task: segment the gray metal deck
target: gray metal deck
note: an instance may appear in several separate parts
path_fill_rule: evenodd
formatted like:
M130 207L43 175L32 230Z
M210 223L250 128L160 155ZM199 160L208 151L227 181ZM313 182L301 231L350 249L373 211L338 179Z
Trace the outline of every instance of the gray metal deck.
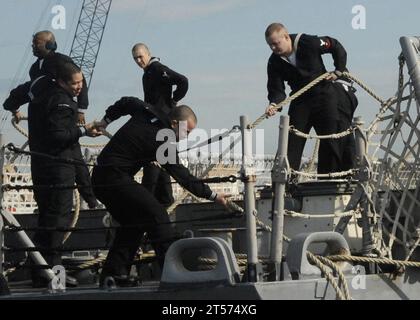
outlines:
M334 290L325 279L311 279L307 280L293 280L277 282L243 283L230 286L209 286L205 284L197 284L189 287L183 286L165 289L159 288L159 282L147 282L138 287L106 290L91 286L67 289L66 292L50 293L46 290L32 289L12 286L10 296L0 297L1 300L33 300L112 300L336 300L336 294ZM408 268L404 275L394 278L391 274L373 275L365 276L365 286L356 281L359 286L354 285L354 276L346 276L348 282L351 295L354 300L420 300L420 271Z

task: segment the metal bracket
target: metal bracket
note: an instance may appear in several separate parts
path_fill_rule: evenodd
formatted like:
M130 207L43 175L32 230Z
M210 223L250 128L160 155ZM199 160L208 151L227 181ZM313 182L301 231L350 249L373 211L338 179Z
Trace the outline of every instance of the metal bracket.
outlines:
M362 158L360 169L358 171L357 180L358 178L359 182L364 182L368 181L372 178L373 174L372 173L372 169L369 161L366 156L363 156L363 160Z
M289 173L287 159L286 157L276 157L274 161L271 177L272 177L272 182L275 183L287 184L289 177L288 171Z
M361 186L358 185L356 189L350 199L345 209L343 210L347 211L354 210L359 202L363 194L363 190ZM349 216L345 216L347 217L341 217L334 230L336 232L343 234L346 228L348 223L351 219L353 217Z

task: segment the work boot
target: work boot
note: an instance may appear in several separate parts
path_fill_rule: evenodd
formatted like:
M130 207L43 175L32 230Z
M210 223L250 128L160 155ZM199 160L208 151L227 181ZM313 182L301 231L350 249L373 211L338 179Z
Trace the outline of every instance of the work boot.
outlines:
M0 296L10 295L10 290L8 286L8 284L6 278L2 275L4 274L0 274Z
M77 287L79 285L78 281L75 277L67 275L66 276L66 287Z
M138 277L134 277L126 275L113 275L115 276L111 276L101 277L99 285L101 289L111 289L119 287L136 287L140 285L141 283L140 279Z

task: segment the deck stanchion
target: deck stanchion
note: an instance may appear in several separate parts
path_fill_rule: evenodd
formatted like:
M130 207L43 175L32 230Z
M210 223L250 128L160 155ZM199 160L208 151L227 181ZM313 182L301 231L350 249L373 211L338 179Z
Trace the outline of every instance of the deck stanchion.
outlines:
M404 56L407 64L408 70L414 89L417 100L420 101L420 53L419 55L420 49L420 37L400 37L400 43L402 50Z
M5 150L3 140L3 135L4 134L0 133L0 169L1 167L0 176L0 205L2 204L3 196L3 182L4 178L3 176L4 156ZM4 230L3 232L4 226L3 218L0 212L0 274L2 274L3 273L4 257L3 249L4 245ZM2 209L0 206L0 210L2 211Z
M241 173L244 180L244 198L247 232L247 249L248 253L247 258L247 278L249 282L259 282L260 267L258 260L257 240L256 217L257 212L256 209L254 187L255 187L256 177L253 161L252 150L252 130L248 128L249 122L247 116L241 116L240 121L242 136L242 171Z
M274 196L273 200L274 202L272 216L272 232L270 252L269 277L269 280L274 281L281 281L281 267L283 251L283 240L284 218L284 199L286 185L288 178L287 152L289 128L289 116L280 116L279 128L278 149L272 171L272 180Z
M369 181L371 177L371 172L368 160L367 159L367 138L362 130L364 123L361 117L354 117L354 124L356 127L355 133L356 155L356 165L359 170L359 175L358 179L364 190L367 190L369 186ZM368 255L371 253L375 246L373 238L373 221L371 221L369 206L368 197L364 192L360 198L360 206L362 209L361 225L362 223L362 250L363 254Z

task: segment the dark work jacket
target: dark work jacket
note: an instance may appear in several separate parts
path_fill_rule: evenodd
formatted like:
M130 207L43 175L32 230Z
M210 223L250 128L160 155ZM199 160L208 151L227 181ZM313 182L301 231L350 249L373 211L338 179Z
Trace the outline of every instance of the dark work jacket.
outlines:
M47 75L54 79L58 78L57 77L58 66L67 62L74 63L74 62L69 56L56 52L52 52L52 54L43 59L42 65L40 65L41 60L39 58L31 67L29 73L31 81L33 81L39 77L43 75ZM77 98L78 106L79 109L87 109L89 104L88 97L88 92L87 85L85 79L83 79L83 86L81 92Z
M157 107L150 105L135 97L124 97L106 110L105 120L113 121L125 115L130 115L131 119L121 127L104 148L98 157L97 161L102 170L112 170L116 169L120 172L122 177L127 175L133 177L143 167L152 161L156 161L156 154L159 147L166 142L157 140L158 131L162 129L172 130L170 127L170 122L167 116ZM212 193L211 189L200 181L190 173L188 169L180 163L176 150L176 146L174 146L176 154L176 163L162 164L162 167L182 186L197 196L208 199Z
M74 149L79 148L80 151L79 138L83 135L81 129L76 125L78 105L74 98L58 85L55 85L51 90L48 101L45 107L44 128L43 132L44 138L44 152L55 156L72 158L75 152Z
M148 66L145 68L142 80L143 84L144 98L145 102L161 108L167 112L174 106L174 102L177 102L185 96L188 90L188 79L184 76L172 70L166 66L160 63L158 58L152 58ZM173 91L174 84L177 88Z
M31 151L40 151L44 150L45 140L45 115L46 117L45 109L51 94L52 90L55 86L55 82L50 77L46 76L41 79L32 83L31 82L27 82L17 87L11 91L9 96L5 101L3 105L5 110L14 111L18 110L20 106L28 102L29 102L28 109L28 123L29 145ZM31 100L26 92L30 92L32 98Z
M68 62L74 63L70 57L60 53L52 52L52 54L43 59L38 58L36 62L32 64L29 72L30 80L12 90L9 97L4 106L6 110L13 111L18 110L21 105L32 101L44 93L38 89L41 87L46 87L48 82L57 78L57 70L59 65ZM88 91L85 79L83 79L83 87L77 99L79 109L87 109L89 104L88 97Z
M82 131L78 128L77 123L78 103L63 89L52 79L47 76L32 86L31 91L34 95L33 99L28 106L28 123L29 145L31 151L44 152L56 155L60 154L64 152L63 156L72 157L68 152L68 146L79 147L78 138L82 135ZM20 105L24 103L20 98L19 89L27 84L23 84L12 90L4 104L4 108L11 111L16 110ZM80 151L75 153L80 154Z
M278 104L286 98L285 87L286 81L292 90L291 95L312 81L319 76L326 72L326 69L322 59L322 55L327 53L331 54L334 62L335 69L342 72L346 70L347 55L345 49L337 40L330 37L321 37L310 35L302 34L298 43L296 54L296 59L297 63L296 67L286 61L279 55L273 53L269 58L267 68L268 80L267 85L269 102ZM308 92L304 94L303 98L308 97L319 92L327 82L322 82ZM297 35L291 33L292 44L293 46Z

